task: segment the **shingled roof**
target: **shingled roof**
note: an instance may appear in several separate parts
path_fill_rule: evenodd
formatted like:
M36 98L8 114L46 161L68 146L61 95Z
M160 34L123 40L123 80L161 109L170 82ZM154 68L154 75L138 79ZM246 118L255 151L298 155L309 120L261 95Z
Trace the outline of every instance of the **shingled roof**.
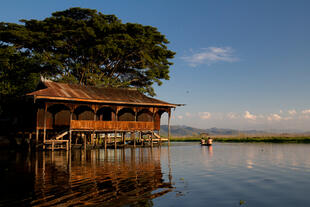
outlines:
M26 94L26 95L35 97L35 99L42 99L59 100L72 101L87 102L121 104L141 105L156 106L163 106L173 108L179 105L169 103L156 99L148 97L143 94L137 90L132 88L107 88L103 87L87 86L72 84L61 83L50 81L44 81L43 84L45 88Z

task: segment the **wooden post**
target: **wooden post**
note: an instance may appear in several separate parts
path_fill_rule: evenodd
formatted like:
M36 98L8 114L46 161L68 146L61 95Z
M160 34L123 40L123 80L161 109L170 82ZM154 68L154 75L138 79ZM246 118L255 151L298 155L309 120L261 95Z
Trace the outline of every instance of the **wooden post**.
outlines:
M123 142L124 146L126 143L125 132L122 133Z
M44 106L45 104L44 115L44 127L43 142L43 149L45 149L45 144L44 146L46 139L46 120L47 116L46 118L47 114L47 105L45 102Z
M134 143L134 147L136 147L136 141L135 136L135 132L131 132L131 138L132 138Z
M139 141L142 145L142 131L140 131L139 134Z
M72 139L72 131L70 128L68 134L69 132L69 138L68 143L69 141L69 147L71 151Z
M96 130L92 131L91 138L91 145L94 146L95 145L94 141L95 137L95 131ZM94 109L94 121L96 121L96 112ZM95 127L94 126L94 128L95 128Z
M90 139L91 143L91 146L95 145L94 144L94 131L92 131L90 135L91 141Z
M153 141L154 131L152 131L151 136L151 147L153 147Z
M117 148L116 139L117 135L115 130L114 133L114 148L116 149Z
M171 113L171 109L169 109L168 116L168 145L170 145L170 132L171 134L170 127Z
M67 139L66 146L66 147L67 152L70 148L69 145L69 141Z
M108 137L107 133L105 133L104 142L105 151L107 148L107 140L108 139L107 135Z
M87 138L85 134L83 133L81 134L85 136L83 136L84 138L84 150L86 150L87 146L87 142L86 138Z
M36 120L36 149L38 147L39 137L39 110L37 107Z
M32 132L29 133L28 144L28 149L30 152L31 148L31 142L32 136Z
M36 147L38 147L39 137L39 129L37 127L36 132Z
M73 116L73 111L71 108L70 112L70 116L69 131L69 148L71 151L72 139L72 135L71 124Z
M54 141L52 141L52 151L54 151Z

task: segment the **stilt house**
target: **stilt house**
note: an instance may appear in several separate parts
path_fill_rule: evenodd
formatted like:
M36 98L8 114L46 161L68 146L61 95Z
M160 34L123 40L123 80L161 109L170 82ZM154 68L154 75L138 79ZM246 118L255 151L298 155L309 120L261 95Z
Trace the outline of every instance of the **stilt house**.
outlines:
M26 95L33 98L35 110L35 120L36 142L48 143L50 139L55 140L67 135L70 146L73 133L86 132L95 135L99 133L107 134L108 133L123 133L130 132L153 133L160 130L160 121L162 113L168 113L168 129L170 125L171 109L179 105L169 103L146 96L135 89L129 88L107 88L59 83L47 80L41 82L38 90ZM170 136L170 132L168 132L168 137Z

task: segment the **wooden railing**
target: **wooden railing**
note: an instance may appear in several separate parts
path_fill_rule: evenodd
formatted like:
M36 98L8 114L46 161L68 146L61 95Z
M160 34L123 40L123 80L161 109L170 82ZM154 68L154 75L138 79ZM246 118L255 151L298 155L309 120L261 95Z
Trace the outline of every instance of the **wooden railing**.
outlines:
M132 131L136 130L137 131L142 130L140 131L151 130L158 130L155 127L154 122L150 122L122 121L100 121L80 120L72 120L71 123L71 129L74 130L112 130L112 131L116 130L128 131Z

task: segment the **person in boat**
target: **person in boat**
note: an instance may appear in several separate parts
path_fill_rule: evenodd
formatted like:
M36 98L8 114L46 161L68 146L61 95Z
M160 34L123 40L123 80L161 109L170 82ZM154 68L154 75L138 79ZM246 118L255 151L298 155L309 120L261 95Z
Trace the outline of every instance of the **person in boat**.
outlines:
M212 143L213 139L210 137L208 137L207 144L208 145L212 145Z
M201 144L204 145L205 143L205 139L203 138L201 138Z

